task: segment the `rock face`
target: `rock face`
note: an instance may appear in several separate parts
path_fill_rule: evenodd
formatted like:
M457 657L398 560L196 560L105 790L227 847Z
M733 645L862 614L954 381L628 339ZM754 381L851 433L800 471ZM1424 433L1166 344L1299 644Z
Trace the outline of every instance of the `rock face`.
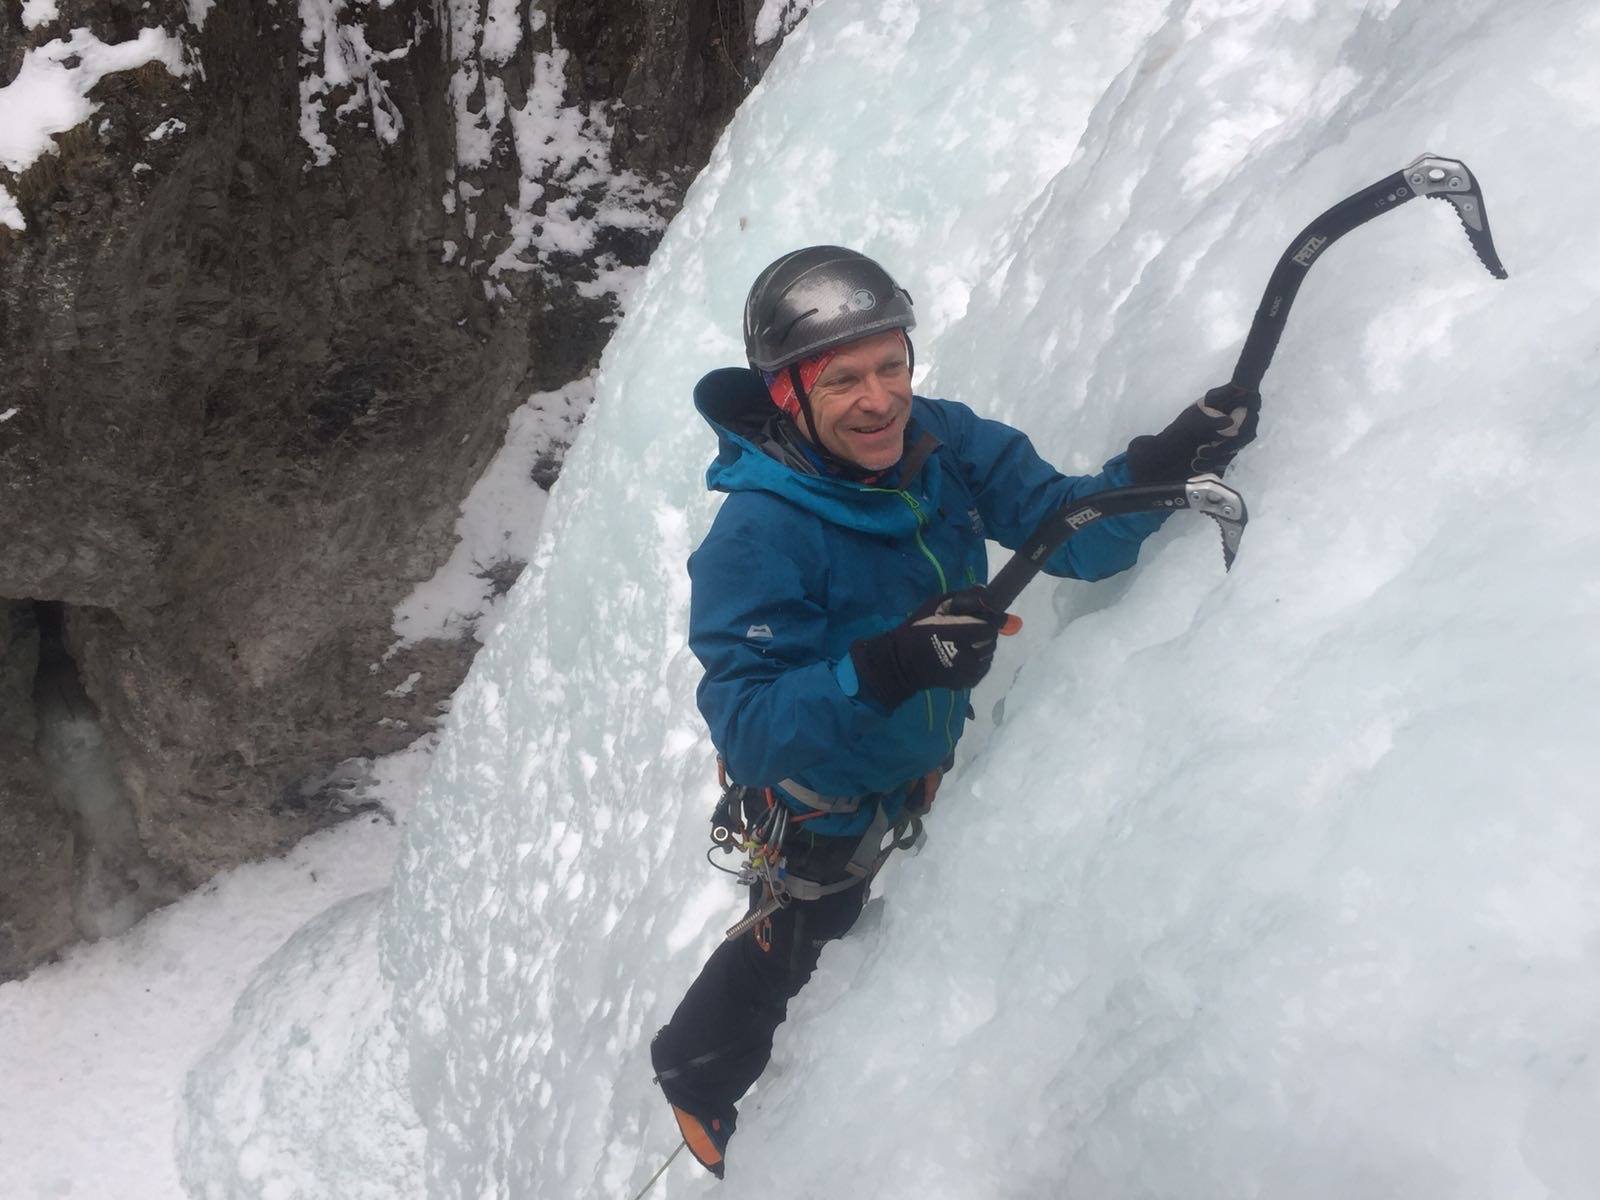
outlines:
M103 76L88 95L99 111L55 138L56 150L0 179L19 216L0 235L0 639L0 980L22 972L72 937L73 822L41 764L33 685L41 654L36 605L58 605L61 642L102 731L145 852L168 889L191 888L219 869L275 850L346 812L343 761L398 750L430 727L476 648L471 639L396 643L393 608L449 555L459 502L496 448L512 408L591 369L609 332L628 273L644 263L683 190L776 45L753 42L759 0L523 1L512 29L473 0L331 3L57 0L56 8L8 5L0 22L0 84L46 59L65 72L94 59L75 29L115 47L160 26L183 48L179 72L161 61Z
M69 818L51 797L35 747L38 728L31 698L39 661L39 633L32 604L0 601L0 979L6 978L5 966L32 963L74 936L71 908L73 873L73 838Z

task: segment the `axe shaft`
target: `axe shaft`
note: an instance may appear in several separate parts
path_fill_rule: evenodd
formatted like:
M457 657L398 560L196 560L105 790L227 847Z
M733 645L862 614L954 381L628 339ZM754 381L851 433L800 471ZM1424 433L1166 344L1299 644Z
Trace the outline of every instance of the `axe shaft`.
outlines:
M1230 382L1248 391L1257 391L1275 353L1296 294L1310 269L1328 246L1363 223L1413 198L1412 190L1404 186L1403 172L1396 172L1326 210L1295 237L1275 266L1257 310Z
M1258 391L1276 350L1296 294L1310 268L1334 242L1362 224L1421 195L1449 201L1457 208L1470 242L1486 268L1498 279L1507 277L1494 248L1480 191L1470 171L1458 161L1425 154L1408 166L1351 195L1323 212L1295 237L1279 259L1269 279L1233 373L1231 384L1247 391Z

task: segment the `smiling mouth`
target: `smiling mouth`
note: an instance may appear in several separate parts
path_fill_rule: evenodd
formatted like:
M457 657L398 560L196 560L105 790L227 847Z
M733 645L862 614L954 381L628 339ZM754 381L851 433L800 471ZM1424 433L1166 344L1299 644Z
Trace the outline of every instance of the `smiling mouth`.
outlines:
M894 423L893 417L881 424L870 427L855 427L854 432L865 435L871 435L883 432L891 427Z

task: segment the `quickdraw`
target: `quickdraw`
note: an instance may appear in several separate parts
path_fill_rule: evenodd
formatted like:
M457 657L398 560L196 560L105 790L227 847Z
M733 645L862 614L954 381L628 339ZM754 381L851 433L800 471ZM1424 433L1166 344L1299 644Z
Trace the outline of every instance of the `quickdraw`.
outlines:
M845 878L823 884L789 872L783 850L792 828L827 813L823 811L796 813L777 799L772 788L747 789L729 780L724 763L718 759L718 779L723 791L712 818L711 839L713 844L706 856L713 866L735 876L741 884L761 887L761 899L749 913L725 932L728 941L755 930L758 943L773 914L795 900L810 901L870 882L894 850L911 848L923 833L922 818L931 806L942 772L936 770L914 784L918 791L892 825L879 806L852 859L845 866ZM737 871L721 866L712 859L712 852L719 849L725 854L742 852L746 858ZM752 793L759 797L754 816L745 812L745 802ZM884 834L893 834L885 844Z

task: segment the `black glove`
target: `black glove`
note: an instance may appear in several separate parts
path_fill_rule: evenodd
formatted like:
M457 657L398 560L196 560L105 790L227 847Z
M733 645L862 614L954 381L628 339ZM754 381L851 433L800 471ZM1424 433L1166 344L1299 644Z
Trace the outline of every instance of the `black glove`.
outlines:
M1136 437L1128 446L1127 459L1134 484L1182 481L1200 473L1222 474L1240 449L1255 438L1259 417L1261 394L1228 385L1209 390L1202 399L1185 409L1167 428L1157 435Z
M963 689L976 685L991 668L998 633L1012 634L1022 627L1019 619L989 607L982 588L971 588L935 597L920 607L898 627L873 637L858 640L849 648L861 695L892 711L917 692L930 688Z

